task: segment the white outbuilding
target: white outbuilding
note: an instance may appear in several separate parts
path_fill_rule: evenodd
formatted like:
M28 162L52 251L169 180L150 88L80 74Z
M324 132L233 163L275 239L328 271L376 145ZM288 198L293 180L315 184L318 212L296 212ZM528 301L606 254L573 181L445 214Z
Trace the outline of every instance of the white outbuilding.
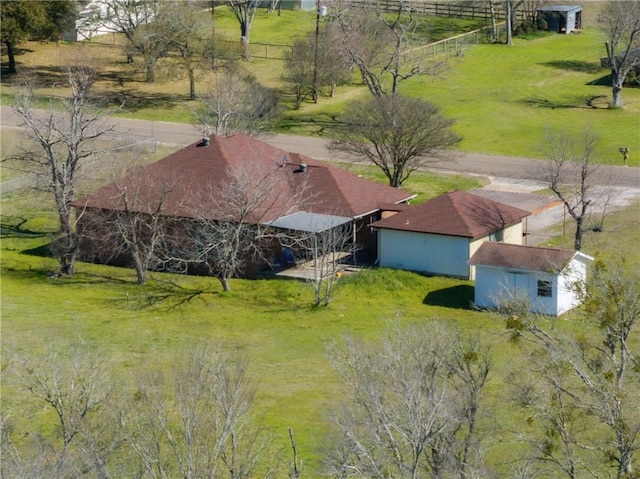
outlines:
M499 243L484 242L470 259L469 264L475 266L475 305L482 308L497 308L503 301L526 300L529 304L532 312L554 316L558 316L580 304L580 288L586 283L588 267L594 258L578 251Z
M397 213L370 224L377 236L378 264L383 267L415 271L433 275L438 275L470 279L474 279L474 267L469 264L469 259L484 242L500 242L522 244L523 238L523 219L529 216L531 212L466 192L451 191L419 205L407 207Z

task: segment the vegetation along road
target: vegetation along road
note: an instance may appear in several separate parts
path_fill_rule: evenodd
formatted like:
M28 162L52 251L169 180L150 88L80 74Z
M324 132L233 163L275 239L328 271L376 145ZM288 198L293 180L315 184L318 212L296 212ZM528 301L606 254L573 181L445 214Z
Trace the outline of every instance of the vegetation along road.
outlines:
M439 165L433 165L433 169L444 170L497 177L532 180L539 180L541 167L546 162L537 159L459 152L453 161L448 161ZM143 138L156 137L159 143L185 146L197 140L200 134L196 125L131 119L114 119L116 130L122 133ZM264 139L269 143L287 151L300 153L323 160L354 161L344 153L328 150L328 140L321 138L277 134ZM636 188L640 189L640 168L632 167L602 165L592 178L597 184ZM0 112L2 128L18 127L19 121L10 107L2 106Z

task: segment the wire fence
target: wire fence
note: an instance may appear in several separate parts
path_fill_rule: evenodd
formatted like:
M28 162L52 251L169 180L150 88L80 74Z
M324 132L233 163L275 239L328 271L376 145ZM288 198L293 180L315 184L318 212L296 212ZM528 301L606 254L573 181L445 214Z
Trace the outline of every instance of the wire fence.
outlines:
M414 62L431 58L437 58L445 56L462 56L467 49L473 46L491 41L492 37L492 27L486 27L448 38L435 42L413 48L404 53L405 61Z
M433 1L415 1L411 3L411 9L412 13L428 16L449 17L472 19L491 19L492 15L491 8L487 2L464 2L447 1L443 2ZM383 11L388 12L397 12L400 5L400 0L378 0L375 5ZM348 0L348 5L353 8L371 8L373 4L370 0ZM497 20L504 20L506 16L501 4L494 5L494 18ZM515 16L517 21L523 21L526 17L526 12L517 9Z

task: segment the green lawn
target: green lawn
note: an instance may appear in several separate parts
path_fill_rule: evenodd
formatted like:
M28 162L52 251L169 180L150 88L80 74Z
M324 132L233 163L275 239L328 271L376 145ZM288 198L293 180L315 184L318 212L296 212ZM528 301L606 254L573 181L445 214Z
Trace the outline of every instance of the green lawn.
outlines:
M147 287L136 286L134 270L79 263L77 275L70 279L51 278L57 262L43 254L55 221L47 208L51 201L47 195L26 194L4 198L1 261L3 361L9 361L11 349L26 350L36 354L50 343L86 342L112 368L119 384L128 384L148 364L166 371L198 341L211 339L221 343L228 349L248 356L251 376L258 386L256 410L279 448L288 445L287 427L293 427L301 456L307 467L307 477L317 477L319 447L327 424L327 417L343 394L325 353L327 345L348 333L374 340L397 320L412 323L438 319L457 324L467 334L480 337L492 346L494 369L487 391L482 429L501 440L487 441L487 461L501 471L500 460L515 447L509 431L526 427L506 397L505 379L514 367L517 350L504 333L503 322L495 316L470 309L474 289L470 281L424 276L415 273L376 268L342 278L329 308L311 309L312 291L305 283L291 280L232 281L232 293L222 293L216 279L155 274ZM584 251L612 261L625 249L630 266L639 262L637 219L639 204L607 217L604 233L587 233ZM25 391L17 391L3 378L3 410L10 413L17 430L47 431L53 420L51 412L37 405ZM455 186L466 189L479 185L472 179L417 174L416 184L425 198ZM20 223L19 218L28 219L17 233L6 227ZM377 176L375 172L357 166L359 174ZM555 242L570 247L570 237Z
M385 269L373 269L341 278L329 308L312 309L313 292L307 284L289 280L231 281L231 293L223 293L215 279L154 274L148 286L135 286L135 273L131 270L81 263L72 279L53 278L57 263L44 254L57 219L50 214L50 197L26 193L2 199L1 285L2 397L3 415L9 413L18 431L47 431L53 422L52 413L34 402L27 392L17 390L6 380L9 357L13 349L39 352L46 344L85 341L112 367L117 383L127 384L148 364L166 371L199 340L214 340L249 357L251 376L258 386L256 407L279 448L288 446L287 426L294 429L307 477L319 476L318 447L322 443L328 415L343 395L325 353L327 345L346 333L374 339L399 319L407 324L438 319L458 324L467 334L479 336L493 346L494 371L488 387L481 429L487 436L487 461L505 478L511 470L502 460L513 455L514 436L509 433L527 428L526 420L517 414L507 398L506 378L517 366L517 348L509 342L499 317L471 310L472 282ZM597 66L602 47L596 30L587 29L580 35L546 36L533 40L516 40L516 46L482 45L469 50L463 56L451 60L450 68L438 76L411 80L405 85L407 94L419 95L436 103L457 121L456 129L464 138L462 150L537 157L545 128L567 128L575 132L589 128L602 136L599 152L601 161L616 163L619 145L631 148L631 165L640 165L640 89L623 91L627 106L620 110L586 108L587 98L610 94L608 86L590 84L606 74ZM84 50L111 54L105 65L113 72L128 74L125 87L135 102L126 115L172 121L189 121L184 82L167 79L151 87L138 81L112 47L92 46ZM639 204L607 218L603 233L588 232L584 251L612 261L624 251L631 266L639 263L638 234ZM322 98L318 105L308 104L298 111L285 113L280 123L281 131L329 136L331 118L340 112L348 99L366 93L359 84L341 88L335 99ZM451 189L468 189L482 185L482 179L416 173L407 185L421 201ZM283 16L258 17L252 36L253 42L286 42L274 33L267 36L259 26L271 21L280 35L303 17ZM19 56L21 63L36 58L33 69L43 68L69 45L32 45L34 51ZM278 85L280 61L256 60L247 65L269 84ZM123 93L112 79L105 79L97 86L105 96ZM378 170L351 164L353 172L381 180ZM9 102L13 87L3 78L3 103ZM553 240L553 244L571 246L570 236ZM220 18L220 23L234 26L232 18ZM560 327L572 327L572 321L559 321ZM52 82L58 73L50 69Z
M599 66L599 57L603 55L600 33L595 29L589 29L578 35L542 36L532 40L515 39L515 46L481 44L466 51L463 57L450 58L448 68L438 75L413 78L403 83L402 89L406 94L419 96L440 106L447 115L456 120L455 130L464 138L459 147L463 151L528 157L543 158L543 139L549 129L577 134L588 130L599 138L596 154L598 161L610 164L622 164L622 157L618 150L619 146L628 146L631 152L640 152L640 88L627 88L623 90L624 108L614 110L603 108L611 95L611 88L602 80L608 73ZM306 105L299 111L287 114L281 125L286 131L331 135L330 124L355 92L347 87L334 100L322 99L320 105ZM629 165L640 166L640 153L632 154ZM588 106L590 99L597 108Z

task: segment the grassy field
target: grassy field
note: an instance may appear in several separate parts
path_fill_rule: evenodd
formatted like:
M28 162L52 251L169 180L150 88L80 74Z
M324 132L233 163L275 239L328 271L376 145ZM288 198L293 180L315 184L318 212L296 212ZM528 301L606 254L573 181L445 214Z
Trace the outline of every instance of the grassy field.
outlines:
M473 291L472 282L385 269L373 269L343 278L338 285L335 299L327 309L312 309L312 291L305 283L289 280L232 281L232 293L222 293L216 279L155 274L147 287L135 286L135 273L131 270L81 263L77 275L70 279L52 278L57 262L45 255L48 235L56 226L48 195L30 193L2 199L2 339L3 361L10 359L12 350L25 350L37 355L49 343L67 344L82 341L99 354L117 377L116 384L126 389L147 364L166 370L199 340L216 340L228 349L248 356L251 376L258 386L256 409L278 447L287 448L287 428L293 426L308 477L317 477L319 452L329 415L343 394L325 353L327 345L347 333L373 340L398 321L409 324L438 319L458 325L467 334L480 337L492 346L493 372L487 392L482 430L497 438L486 442L488 464L504 472L501 461L511 453L514 443L509 431L527 427L508 399L507 377L517 368L517 347L509 342L502 322L497 316L472 310ZM612 261L624 249L631 265L640 263L640 252L637 246L637 217L639 204L608 217L603 233L587 233L584 251ZM5 379L3 386L3 411L9 412L18 430L47 431L54 419L49 410L40 408L26 392L14 389ZM454 187L469 188L480 186L475 179L417 173L415 190L423 200ZM375 178L379 174L370 168L352 166L358 173ZM570 247L570 238L558 238L551 243ZM18 223L23 219L19 233L7 227ZM562 321L567 328L573 323Z
M487 437L487 461L503 477L508 477L507 457L513 457L515 432L528 428L526 418L519 416L508 398L507 377L519 368L517 347L508 340L502 321L496 316L471 309L473 282L384 269L372 269L340 279L334 300L328 308L312 309L313 292L305 283L287 280L231 281L232 291L224 294L215 279L154 274L148 286L136 286L133 270L80 263L77 275L70 279L53 278L57 264L45 251L56 222L49 196L30 192L2 199L1 288L2 351L2 415L9 413L18 431L49 431L54 419L50 411L35 403L27 392L15 389L5 378L12 350L40 353L48 343L86 342L112 368L116 383L130 387L133 377L149 363L166 371L199 340L214 340L249 357L251 378L257 383L257 411L278 447L288 447L287 427L294 428L306 477L319 477L319 451L327 425L326 418L344 394L325 354L327 345L348 333L374 340L398 320L410 324L438 319L459 325L466 334L479 337L492 345L494 369L489 383L481 427ZM452 60L449 69L440 76L409 81L406 92L433 100L456 119L464 150L535 157L546 127L581 129L589 127L603 136L599 152L602 161L614 163L621 141L632 150L631 163L638 166L640 90L624 90L627 108L619 110L586 108L585 99L610 93L607 86L587 84L605 75L597 65L601 47L597 31L588 29L580 35L547 36L533 40L517 40L513 48L496 45L481 45ZM126 98L126 115L169 121L190 121L186 83L163 73L164 79L152 87L143 83L139 73L129 70L117 47L93 44L80 47L107 71L98 85L99 94L111 98L114 104ZM640 203L607 217L603 233L587 232L584 251L610 261L618 258L622 250L630 265L639 265L638 214ZM323 98L318 105L309 104L282 117L281 131L329 136L328 121L353 97L363 94L363 87L355 84L341 89L335 99ZM43 75L49 86L41 91L56 94L52 84L61 78L60 62L74 53L72 45L28 45L19 58L22 67ZM484 179L416 173L408 186L422 201L453 188L468 189L483 185ZM246 66L271 85L278 86L281 63L275 60L255 60ZM283 17L258 18L262 22L272 21L280 35L301 20L283 11ZM285 36L266 35L258 22L252 34L253 42L286 42ZM350 170L380 181L378 170L350 164ZM9 78L2 77L2 102L9 102L14 89ZM571 247L570 235L564 238L559 234L550 244ZM565 328L575 327L569 314L558 324ZM18 146L2 134L2 148ZM236 25L221 12L220 24Z

